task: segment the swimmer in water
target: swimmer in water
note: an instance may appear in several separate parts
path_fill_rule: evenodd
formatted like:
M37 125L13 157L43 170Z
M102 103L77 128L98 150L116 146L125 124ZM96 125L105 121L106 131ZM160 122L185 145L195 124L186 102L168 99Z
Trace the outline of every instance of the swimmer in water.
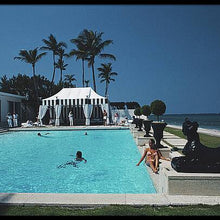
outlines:
M42 136L42 134L40 133L36 134L39 136ZM47 135L51 133L46 133L43 135Z
M69 161L64 164L60 164L62 165L57 166L57 168L65 168L67 164L68 165L73 165L73 167L77 167L77 166L76 162L72 161Z
M86 159L82 157L82 152L81 151L77 151L75 160L78 161L84 161L86 164L87 160Z
M84 161L86 164L87 160L86 159L82 157L82 152L81 151L77 151L75 160L76 162L72 161L68 161L64 164L62 164L56 167L59 168L64 168L68 165L72 165L73 167L77 167L78 168L77 164L79 164L77 162L79 162Z

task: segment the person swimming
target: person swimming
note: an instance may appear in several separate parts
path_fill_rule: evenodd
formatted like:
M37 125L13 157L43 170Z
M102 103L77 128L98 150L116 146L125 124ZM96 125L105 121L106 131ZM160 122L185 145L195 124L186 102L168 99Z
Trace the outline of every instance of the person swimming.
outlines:
M75 160L78 161L84 161L86 164L87 160L86 159L82 157L82 152L81 151L77 151Z
M86 164L87 160L86 159L82 157L82 152L81 151L77 151L76 156L75 160L74 158L75 161L68 161L64 164L62 164L56 167L59 168L64 168L68 165L72 165L73 167L77 167L78 169L77 163L78 165L78 162L84 161Z
M42 136L42 134L40 133L36 134L39 136ZM43 135L47 135L51 133L46 133Z
M57 166L57 168L64 168L68 165L72 165L73 167L77 167L77 163L73 161L68 161L64 164L60 164L62 165Z

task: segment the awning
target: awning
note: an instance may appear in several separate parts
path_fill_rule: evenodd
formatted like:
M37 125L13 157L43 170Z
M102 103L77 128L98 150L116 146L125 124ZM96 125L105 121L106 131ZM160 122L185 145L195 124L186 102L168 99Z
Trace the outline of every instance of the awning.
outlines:
M85 87L83 88L64 88L56 94L48 98L42 100L42 105L52 106L59 105L78 105L91 104L95 105L102 104L106 104L108 103L107 98L99 95L90 87Z

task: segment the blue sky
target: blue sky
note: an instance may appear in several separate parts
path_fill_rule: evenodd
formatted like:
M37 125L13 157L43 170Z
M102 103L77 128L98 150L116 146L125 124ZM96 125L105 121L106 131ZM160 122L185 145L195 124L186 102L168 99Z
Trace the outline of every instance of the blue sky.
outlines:
M99 67L101 63L112 62L113 71L119 74L109 86L109 101L137 101L141 105L149 104L156 99L164 101L167 107L166 113L220 113L220 107L220 5L165 5L153 5L149 4L143 5L76 5L0 5L1 48L0 53L0 77L5 74L10 77L19 73L32 75L31 65L13 59L22 48L28 50L43 46L42 39L47 39L50 34L54 35L58 41L63 41L67 43L66 53L75 47L69 40L76 37L84 28L103 33L103 40L110 39L114 42L103 51L114 54L118 60L114 61L96 59L95 68ZM36 64L36 72L51 80L52 74L52 55L50 52ZM68 66L64 74L74 74L77 80L76 85L81 88L81 62L74 59L67 59ZM97 91L100 95L104 95L105 86L96 76L97 86ZM92 86L91 69L86 68L86 79L90 80ZM57 70L56 81L60 78Z

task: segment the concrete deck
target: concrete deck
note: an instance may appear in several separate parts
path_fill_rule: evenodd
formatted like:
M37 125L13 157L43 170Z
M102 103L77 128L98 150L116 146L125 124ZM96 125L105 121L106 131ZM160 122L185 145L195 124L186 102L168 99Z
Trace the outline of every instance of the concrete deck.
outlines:
M51 206L55 206L59 205L64 206L92 207L107 205L136 205L138 206L143 205L159 206L182 205L196 205L200 204L215 205L220 205L220 196L202 196L180 195L154 194L71 194L37 193L0 193L0 205L32 205Z
M184 196L182 195L201 196L220 196L220 173L188 173L176 172L172 167L170 161L160 160L159 171L158 175L153 174L150 168L146 166L156 189L158 193L163 193L167 195L179 195ZM169 144L179 149L183 149L187 141L186 139L183 139L171 134L164 131L164 137L160 143L167 148L161 148L160 150L163 156L171 158L182 156L183 155L175 151L171 151L171 148ZM144 142L139 141L139 145L138 146L137 137L142 141L143 137L139 136L134 138L137 144L141 155L142 155L144 147L140 143ZM136 128L131 127L131 130L134 130ZM146 143L149 138L145 138Z

